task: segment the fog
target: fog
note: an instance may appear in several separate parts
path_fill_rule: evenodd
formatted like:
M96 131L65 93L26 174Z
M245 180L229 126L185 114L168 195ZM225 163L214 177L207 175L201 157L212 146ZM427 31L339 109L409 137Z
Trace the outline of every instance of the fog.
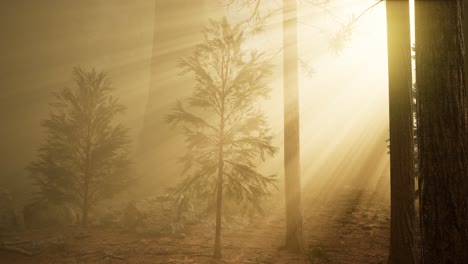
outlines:
M208 18L219 19L224 16L234 24L250 18L253 7L233 4L228 6L215 1L180 1L174 5L163 1L86 0L74 1L36 0L3 1L0 5L0 29L2 33L0 69L0 149L0 190L8 192L16 211L34 202L36 189L26 167L38 157L38 150L48 136L41 124L51 113L50 103L54 102L53 92L75 85L72 74L74 66L106 72L115 90L113 94L126 108L125 114L117 116L117 121L129 129L131 173L138 180L117 196L97 204L95 211L106 210L114 206L125 209L124 215L139 215L154 197L167 196L183 179L183 166L177 161L188 151L182 130L171 127L165 119L178 100L188 99L196 85L193 73L182 75L179 60L193 54L194 46L203 41L202 28L209 25ZM387 236L390 168L388 150L389 127L386 13L384 4L373 6L374 1L339 0L323 4L318 1L299 1L298 18L300 150L301 175L304 210L321 212L323 204L334 212L325 211L329 219L342 218L347 207L341 202L348 197L354 206L379 201L377 207L361 213L375 216L384 227L375 233L376 241ZM261 50L273 64L273 73L268 80L269 97L254 103L264 112L273 137L272 145L278 148L278 154L258 164L258 170L265 175L277 174L277 186L266 200L266 218L258 220L270 228L281 228L275 219L283 218L284 196L284 107L281 0L261 4L258 17L271 14L262 32L247 36L244 48ZM316 234L320 248L324 246L331 252L335 252L327 241L352 241L353 237L336 239L330 230L321 228L318 222L306 227L308 234ZM377 242L375 261L381 260L386 253L382 248L385 242ZM144 234L136 238L152 240L158 246L165 243ZM234 259L230 251L230 263L261 263ZM258 246L260 238L252 239L246 245ZM184 231L177 237L192 238L190 231ZM169 262L166 258L152 263L193 263L189 262ZM315 222L314 218L307 213L305 224ZM100 236L89 231L82 231L92 239ZM215 221L210 213L206 213L207 221ZM102 263L90 258L87 263ZM127 205L132 200L137 209ZM121 263L130 263L130 256ZM114 240L136 239L119 237ZM205 243L193 238L193 243ZM275 242L278 238L263 238ZM120 261L108 256L109 261ZM369 224L362 222L363 229ZM231 240L243 244L242 240Z

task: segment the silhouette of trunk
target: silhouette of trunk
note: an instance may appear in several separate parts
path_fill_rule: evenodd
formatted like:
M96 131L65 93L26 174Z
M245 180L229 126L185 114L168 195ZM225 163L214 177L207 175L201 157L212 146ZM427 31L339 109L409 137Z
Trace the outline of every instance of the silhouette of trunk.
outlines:
M87 227L88 225L88 212L89 204L87 191L86 190L85 195L82 208L82 219L81 223L83 227Z
M169 182L175 172L169 158L179 146L170 129L164 122L164 117L170 109L170 103L180 97L187 95L185 91L193 85L190 76L181 76L178 66L179 60L189 55L193 49L202 39L201 31L204 23L208 21L206 9L207 3L213 0L155 0L154 32L149 91L143 124L137 151L137 158L144 180L143 185L154 191L154 187Z
M416 68L418 91L417 95L418 103L418 120L419 170L422 181L421 200L422 263L468 263L468 159L467 94L464 65L463 18L463 4L461 0L451 1L416 1L415 9L416 35Z
M391 226L389 260L388 264L416 264L414 239L415 223L414 193L415 189L413 132L411 50L409 1L397 0L386 0L387 26L388 60L389 92L390 149L391 202Z
M86 159L87 167L86 172L85 170L86 176L84 182L83 198L82 209L82 219L81 223L82 227L88 227L88 213L90 205L89 197L90 197L90 171L89 167L90 167L89 155L90 157L89 150L88 148L88 155L87 153L88 158Z
M222 139L224 136L224 118L222 117L220 128L220 140L219 144L218 165L217 193L216 219L215 239L214 250L214 259L221 259L222 257L221 231L222 225L222 216L223 194L223 186L224 166L223 143Z
M303 249L303 232L300 170L299 106L298 95L298 58L297 35L297 5L296 0L283 0L283 61L284 83L284 156L285 178L286 226L286 242L285 247L289 250L298 252Z

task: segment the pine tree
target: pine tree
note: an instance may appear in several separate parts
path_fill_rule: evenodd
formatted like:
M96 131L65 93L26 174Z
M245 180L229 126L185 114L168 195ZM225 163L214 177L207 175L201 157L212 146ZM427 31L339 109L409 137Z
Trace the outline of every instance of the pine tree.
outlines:
M284 89L284 153L286 212L286 240L285 247L290 250L295 251L302 251L304 246L303 237L302 203L301 196L300 161L300 140L298 78L299 78L298 69L297 23L297 5L296 0L283 0L283 67Z
M410 27L409 1L386 0L387 13L388 57L389 85L390 141L390 164L391 186L391 226L389 264L407 263L412 264L416 263L414 238L415 224L414 192L415 188L414 167L413 122L412 99L412 81Z
M463 8L462 0L451 1L415 1L416 64L418 128L419 172L421 183L421 206L420 210L422 241L422 263L468 263L468 156L466 151L468 147L467 90L464 63Z
M190 196L209 200L216 193L216 224L214 258L222 258L221 234L223 202L224 198L229 198L244 206L258 208L261 198L269 194L269 186L274 185L274 175L266 176L258 172L255 162L276 154L278 149L272 145L272 136L267 121L258 104L258 99L267 98L270 91L267 81L272 72L272 65L265 59L263 54L253 50L247 51L242 48L245 41L244 31L241 24L232 27L225 18L220 21L211 21L210 27L205 30L205 41L197 46L193 55L181 62L180 66L186 71L195 74L195 87L192 95L185 104L180 101L166 119L170 124L183 126L188 152L181 160L184 164L185 179L176 190L177 197Z
M35 183L38 187L40 197L48 202L70 202L82 207L82 225L87 226L89 209L102 199L112 196L124 188L132 181L129 175L129 150L130 140L127 134L127 129L121 124L116 123L115 117L126 109L112 94L113 89L109 79L104 72L86 71L80 68L74 68L73 75L76 86L72 88L65 88L55 94L56 101L51 104L51 116L42 122L42 126L46 129L47 138L38 151L38 159L27 166Z

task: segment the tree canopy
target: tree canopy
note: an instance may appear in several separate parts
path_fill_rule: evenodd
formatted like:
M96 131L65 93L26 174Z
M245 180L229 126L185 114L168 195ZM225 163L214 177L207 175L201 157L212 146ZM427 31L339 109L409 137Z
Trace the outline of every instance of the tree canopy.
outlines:
M82 207L84 216L89 208L102 199L111 196L128 185L131 180L129 176L129 154L130 140L127 134L127 129L115 120L116 116L124 112L125 108L112 94L113 88L109 79L105 73L94 70L87 71L81 68L75 68L72 73L75 84L74 88L65 88L54 94L56 100L50 104L51 112L50 117L42 122L42 127L46 129L47 136L45 141L39 149L37 159L28 166L31 176L38 188L39 197L51 202L60 202L67 201L77 204Z

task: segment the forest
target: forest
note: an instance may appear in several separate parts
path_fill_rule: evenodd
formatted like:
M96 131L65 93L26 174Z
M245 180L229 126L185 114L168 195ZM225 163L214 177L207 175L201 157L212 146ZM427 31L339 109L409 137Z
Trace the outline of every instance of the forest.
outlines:
M40 0L0 0L0 52L0 264L150 264L241 263L262 264L468 264L468 94L464 38L468 35L468 0L116 0Z

